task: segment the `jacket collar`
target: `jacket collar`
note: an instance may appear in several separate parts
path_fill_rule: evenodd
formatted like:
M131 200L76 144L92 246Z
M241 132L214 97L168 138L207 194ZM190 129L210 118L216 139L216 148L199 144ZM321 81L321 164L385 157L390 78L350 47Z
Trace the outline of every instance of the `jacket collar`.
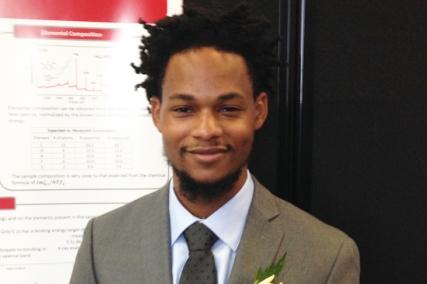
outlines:
M280 213L277 207L275 197L253 177L255 184L255 189L254 196L249 213L246 226L238 249L236 257L230 277L229 284L253 283L259 268L265 268L269 266L277 259L279 250L283 247L282 241L284 236L283 232L283 228L277 228L271 223Z
M168 183L156 193L149 206L152 210L148 213L149 215L142 218L145 222L141 226L141 271L143 274L144 283L172 283L171 261L170 240L170 230L168 208L168 191L169 183Z

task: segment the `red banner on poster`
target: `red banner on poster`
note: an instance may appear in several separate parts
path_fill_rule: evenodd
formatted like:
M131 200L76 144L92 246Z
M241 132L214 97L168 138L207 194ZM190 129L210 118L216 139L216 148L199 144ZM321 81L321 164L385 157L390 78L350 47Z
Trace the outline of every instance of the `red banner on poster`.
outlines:
M89 0L63 0L59 1L55 0L0 0L0 18L40 19L45 20L81 21L100 22L137 22L140 18L148 22L153 22L166 16L167 12L167 0Z
M13 197L0 197L0 210L11 210L15 209L15 198Z
M27 38L50 39L61 39L84 40L112 40L118 36L118 30L114 29L83 28L67 27L52 27L36 26L18 25L14 27L14 36L17 38Z

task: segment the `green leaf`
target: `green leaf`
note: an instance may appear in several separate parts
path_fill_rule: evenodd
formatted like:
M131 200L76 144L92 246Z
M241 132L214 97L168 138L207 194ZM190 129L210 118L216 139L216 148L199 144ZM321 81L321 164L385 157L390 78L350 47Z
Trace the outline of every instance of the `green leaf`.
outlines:
M262 268L258 269L256 276L255 283L256 284L269 277L273 275L278 275L281 271L283 268L285 264L286 256L287 253L285 252L283 256L276 262L273 263L268 267L263 270L261 269Z

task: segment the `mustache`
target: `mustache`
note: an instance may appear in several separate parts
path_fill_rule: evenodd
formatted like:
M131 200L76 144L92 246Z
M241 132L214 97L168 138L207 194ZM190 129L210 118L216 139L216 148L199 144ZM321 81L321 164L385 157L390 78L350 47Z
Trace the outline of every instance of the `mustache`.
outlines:
M224 152L231 151L235 148L228 144L224 145L203 145L195 144L193 145L188 145L181 147L180 152L182 154L186 153L203 152Z

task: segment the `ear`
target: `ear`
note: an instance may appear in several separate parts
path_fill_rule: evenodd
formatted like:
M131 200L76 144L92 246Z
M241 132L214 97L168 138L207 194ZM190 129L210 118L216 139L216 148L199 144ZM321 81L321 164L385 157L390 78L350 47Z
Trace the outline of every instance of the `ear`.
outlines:
M159 98L157 97L151 97L150 100L150 107L151 115L153 122L157 129L161 132L159 126L160 128L160 114L161 102Z
M262 127L267 117L268 113L268 98L267 93L263 92L261 92L257 97L255 100L255 116L256 114L255 121L255 129L257 130Z

